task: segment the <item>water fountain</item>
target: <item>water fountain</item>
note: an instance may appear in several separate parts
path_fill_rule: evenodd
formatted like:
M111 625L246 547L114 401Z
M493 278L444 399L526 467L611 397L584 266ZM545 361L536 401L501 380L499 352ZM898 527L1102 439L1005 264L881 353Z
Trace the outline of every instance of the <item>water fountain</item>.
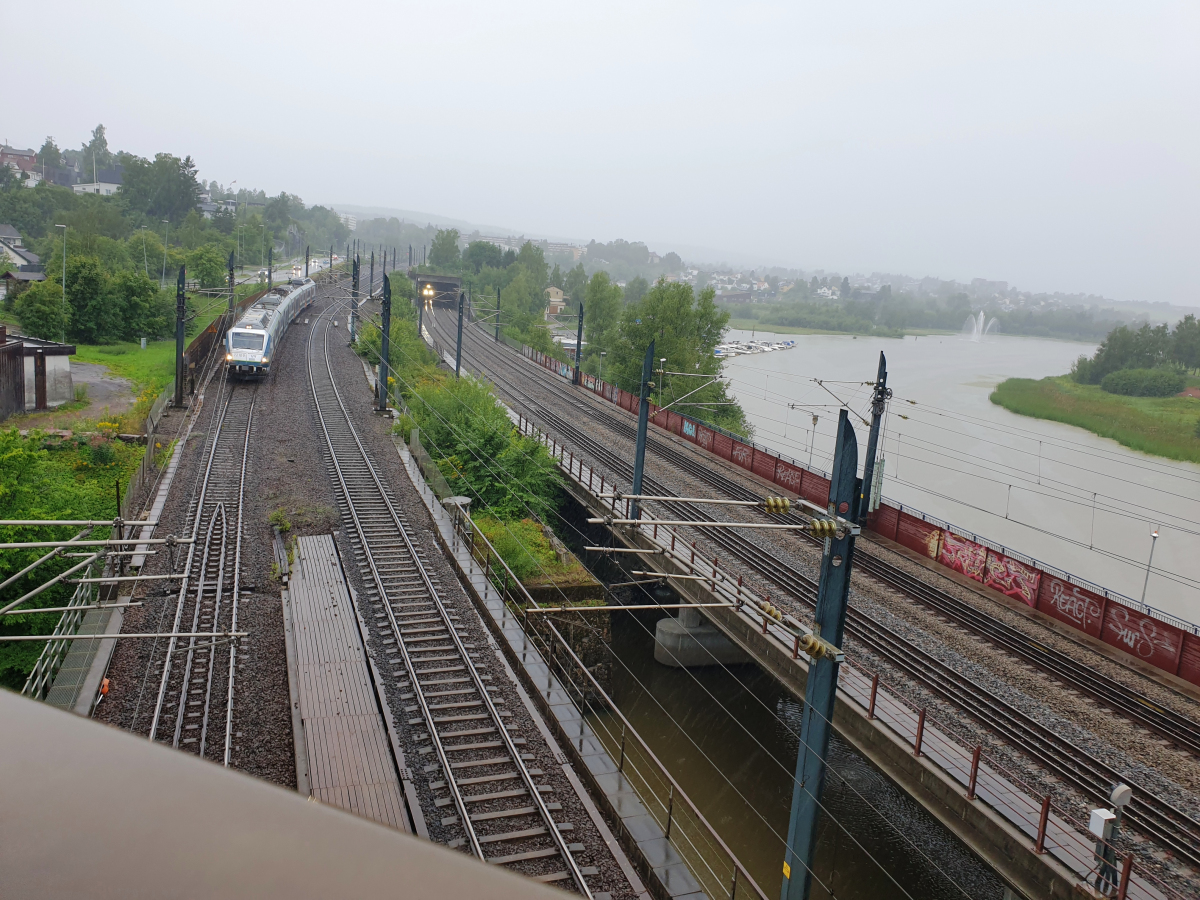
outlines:
M983 342L986 337L998 333L999 321L994 317L988 321L985 313L982 309L978 315L971 314L965 321L962 330L962 338L977 343Z

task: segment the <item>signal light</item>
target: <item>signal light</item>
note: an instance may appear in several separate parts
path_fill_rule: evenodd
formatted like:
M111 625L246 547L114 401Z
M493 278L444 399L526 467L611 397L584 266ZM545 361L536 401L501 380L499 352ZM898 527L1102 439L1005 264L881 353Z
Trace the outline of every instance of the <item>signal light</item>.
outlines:
M838 525L834 520L815 518L810 522L809 529L812 534L819 537L834 537L838 529Z
M787 514L790 508L790 500L784 497L768 497L763 501L766 512L776 514Z

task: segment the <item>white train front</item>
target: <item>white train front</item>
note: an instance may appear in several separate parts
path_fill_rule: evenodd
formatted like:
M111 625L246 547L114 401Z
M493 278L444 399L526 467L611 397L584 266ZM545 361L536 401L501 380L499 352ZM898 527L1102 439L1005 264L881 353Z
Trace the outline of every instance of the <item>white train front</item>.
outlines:
M288 327L316 298L316 284L310 279L294 279L286 284L275 287L252 305L226 334L225 340L226 360L231 374L266 376L269 372L270 364Z

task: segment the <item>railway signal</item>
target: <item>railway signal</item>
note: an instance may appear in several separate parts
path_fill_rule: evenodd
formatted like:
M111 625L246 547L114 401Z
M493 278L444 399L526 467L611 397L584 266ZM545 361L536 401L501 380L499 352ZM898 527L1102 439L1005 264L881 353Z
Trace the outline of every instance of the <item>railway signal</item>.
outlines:
M807 900L810 893L817 838L817 824L823 788L837 685L838 669L836 659L818 656L809 666L787 841L783 866L782 900ZM836 647L842 647L847 610L855 537L853 530L843 530L841 537L834 536L826 542L821 564L814 621L819 638ZM848 509L860 490L856 477L858 454L856 436L845 409L840 411L830 494L830 510Z

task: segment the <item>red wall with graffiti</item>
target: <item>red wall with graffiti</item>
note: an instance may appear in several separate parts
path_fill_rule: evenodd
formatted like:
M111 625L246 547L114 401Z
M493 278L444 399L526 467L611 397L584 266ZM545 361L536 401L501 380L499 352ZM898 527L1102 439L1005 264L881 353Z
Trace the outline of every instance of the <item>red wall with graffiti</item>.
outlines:
M1070 582L1059 576L1022 562L884 502L867 519L869 529L1001 593L1169 673L1200 686L1200 636ZM830 481L797 463L785 461L769 451L738 441L672 410L658 416L658 406L651 404L652 423L681 437L814 504L825 506L828 502ZM637 415L638 397L602 381L589 379L586 388ZM550 370L569 376L570 372L560 368L558 361L526 348L525 354Z

